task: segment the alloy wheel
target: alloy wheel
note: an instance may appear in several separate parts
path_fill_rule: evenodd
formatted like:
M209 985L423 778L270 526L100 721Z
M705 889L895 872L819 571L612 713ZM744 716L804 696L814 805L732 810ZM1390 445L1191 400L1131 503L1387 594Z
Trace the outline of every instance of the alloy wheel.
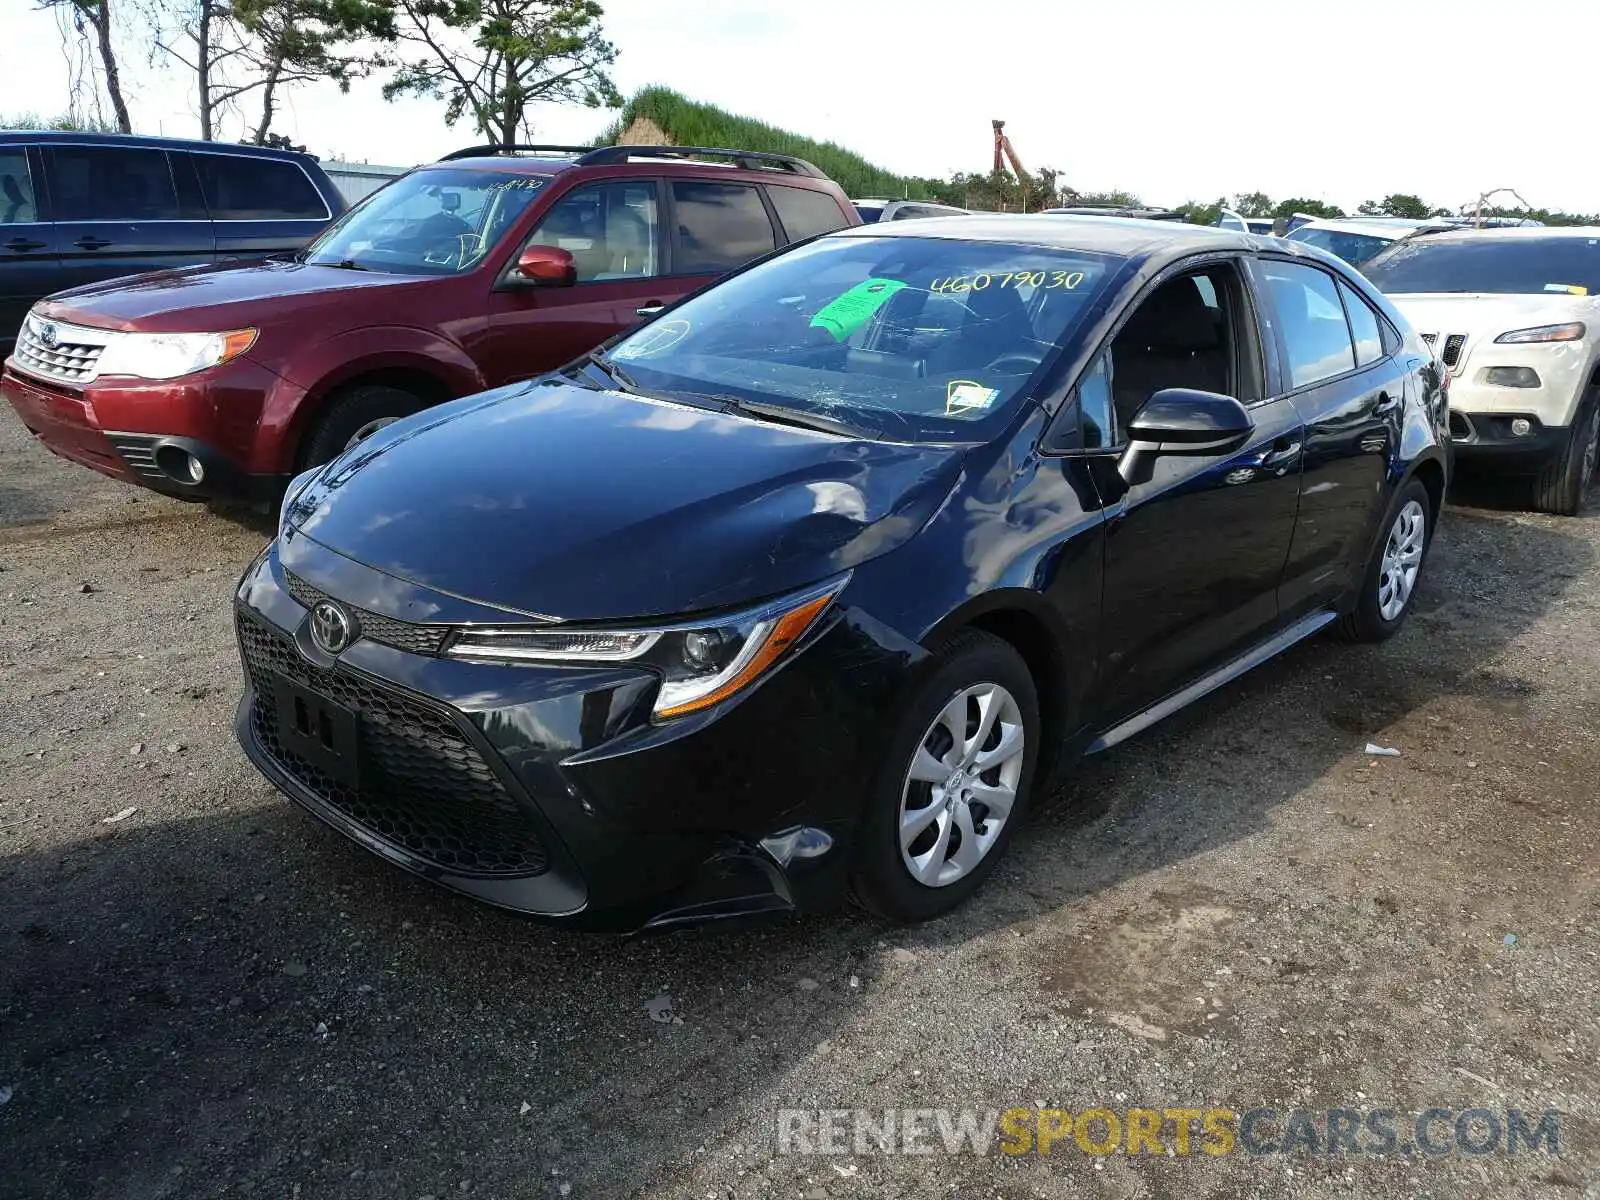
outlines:
M929 887L945 887L969 875L993 848L1016 803L1025 755L1025 727L1017 699L1002 685L987 682L971 685L952 697L928 727L918 744L903 785L899 821L899 838L903 863L914 879Z
M1389 531L1383 554L1378 583L1378 602L1380 614L1385 621L1396 621L1404 611L1411 597L1419 573L1426 542L1427 519L1425 510L1420 502L1411 499L1402 507Z

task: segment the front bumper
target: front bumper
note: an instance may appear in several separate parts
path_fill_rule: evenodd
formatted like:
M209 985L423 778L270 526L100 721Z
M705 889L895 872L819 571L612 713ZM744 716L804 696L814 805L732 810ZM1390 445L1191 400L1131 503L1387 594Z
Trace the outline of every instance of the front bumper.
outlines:
M368 570L300 536L276 542L241 580L235 606L247 686L236 729L250 760L287 795L370 850L435 883L501 907L597 929L622 930L833 907L843 896L852 834L876 764L883 722L918 652L865 619L841 610L796 655L749 692L716 709L660 726L649 721L655 678L636 668L499 665L442 657L405 631L457 622L507 620L507 614L427 591ZM360 781L353 786L295 751L284 734L286 680L294 696L324 697L354 715ZM319 595L336 596L371 633L330 658L309 637L309 608Z
M251 439L261 396L277 377L241 360L205 377L172 381L105 380L76 388L39 380L7 362L0 378L0 393L36 437L55 454L115 479L183 499L202 500L217 497L269 499L288 481L285 475L252 473L243 465ZM192 479L191 459L201 464L201 479Z
M1545 426L1536 414L1528 412L1465 412L1452 407L1450 417L1451 439L1458 461L1467 465L1489 466L1515 472L1530 472L1538 470L1564 452L1571 433L1569 426ZM1529 433L1519 435L1512 432L1512 422L1525 419L1529 425Z

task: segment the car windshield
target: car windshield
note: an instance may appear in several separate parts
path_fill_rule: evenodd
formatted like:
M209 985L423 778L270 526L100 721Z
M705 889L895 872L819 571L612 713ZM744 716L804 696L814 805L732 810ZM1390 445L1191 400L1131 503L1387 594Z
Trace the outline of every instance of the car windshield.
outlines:
M364 200L308 247L301 261L402 274L447 275L469 271L485 258L549 181L547 176L461 169L426 169L403 176Z
M1120 260L1111 256L1003 243L924 237L859 237L829 237L783 254L703 292L617 344L609 353L644 388L751 401L905 440L964 440L974 438L973 424L1010 408L1067 334L1079 325Z
M1394 294L1439 293L1553 294L1600 295L1600 237L1544 237L1418 238L1401 243L1366 266L1365 273L1384 292Z
M1288 239L1306 243L1329 252L1353 265L1362 265L1389 245L1392 239L1343 231L1304 226L1288 234Z

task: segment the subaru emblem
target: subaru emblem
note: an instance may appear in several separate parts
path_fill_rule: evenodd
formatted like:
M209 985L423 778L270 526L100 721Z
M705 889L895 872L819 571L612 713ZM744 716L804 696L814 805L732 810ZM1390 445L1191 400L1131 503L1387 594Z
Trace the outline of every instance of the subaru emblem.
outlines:
M310 628L312 640L323 651L335 655L343 651L352 641L352 627L350 619L343 609L337 604L325 600L317 603L311 611Z
M58 344L59 332L57 326L50 323L44 323L39 326L37 333L40 343L47 348L53 348Z

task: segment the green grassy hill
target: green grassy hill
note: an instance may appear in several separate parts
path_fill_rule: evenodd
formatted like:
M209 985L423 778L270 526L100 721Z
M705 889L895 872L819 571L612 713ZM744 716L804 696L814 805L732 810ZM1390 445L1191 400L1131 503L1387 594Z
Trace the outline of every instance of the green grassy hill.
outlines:
M747 117L738 116L710 104L696 102L666 87L653 86L642 89L626 104L617 120L598 138L598 145L615 145L633 129L636 133L626 140L639 142L638 131L649 131L649 140L656 138L651 124L672 144L708 146L793 155L812 162L837 182L850 197L931 199L928 181L899 176L876 166L834 142L819 142Z

